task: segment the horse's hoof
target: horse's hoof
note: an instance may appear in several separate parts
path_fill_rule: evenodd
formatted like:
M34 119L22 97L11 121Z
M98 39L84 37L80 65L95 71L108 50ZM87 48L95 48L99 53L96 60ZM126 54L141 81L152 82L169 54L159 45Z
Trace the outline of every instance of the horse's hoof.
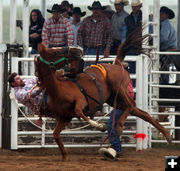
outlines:
M67 160L67 156L62 156L62 162L68 161Z
M169 145L170 144L172 143L172 139L173 139L172 135L168 135L170 136L166 137L166 139Z
M104 123L100 123L102 126L100 129L101 132L105 132L107 129L107 125Z

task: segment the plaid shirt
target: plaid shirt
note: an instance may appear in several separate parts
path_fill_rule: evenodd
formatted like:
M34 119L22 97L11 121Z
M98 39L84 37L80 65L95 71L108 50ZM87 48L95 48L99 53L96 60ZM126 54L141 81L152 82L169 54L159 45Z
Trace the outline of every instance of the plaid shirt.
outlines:
M71 25L69 20L66 18L61 16L59 20L56 23L55 20L54 21L53 17L51 17L45 21L43 28L42 35L42 40L47 48L49 45L66 46L73 45L73 29Z
M96 48L98 44L102 44L104 48L108 47L110 48L112 44L112 28L110 20L101 16L98 21L94 21L93 16L88 16L90 17L85 18L82 23L78 31L77 41L79 46L84 47L84 46L89 48L91 47Z
M18 87L14 87L15 96L19 103L21 103L29 108L33 111L36 112L34 108L34 106L31 101L30 98L30 91L33 86L37 83L37 79L36 78L33 78L29 79L25 79L23 80L25 84L25 86L21 87L23 86ZM43 93L39 91L39 87L36 87L32 92L32 97L34 102L37 106L39 109L42 104L43 98Z

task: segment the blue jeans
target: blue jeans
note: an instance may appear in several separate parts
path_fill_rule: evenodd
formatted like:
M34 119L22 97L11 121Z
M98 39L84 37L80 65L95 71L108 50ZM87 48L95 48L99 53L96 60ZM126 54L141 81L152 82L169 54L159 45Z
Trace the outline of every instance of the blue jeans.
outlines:
M39 52L37 50L33 49L32 49L30 53L33 54L39 54Z
M117 151L115 152L121 152L122 150L121 142L118 135L117 136L116 131L117 123L123 113L123 111L118 109L116 109L115 118L114 128L112 129L113 115L113 110L110 114L110 118L107 124L109 137L109 141L111 145L111 147L115 150ZM111 136L110 134L111 132ZM112 133L111 131L112 130Z

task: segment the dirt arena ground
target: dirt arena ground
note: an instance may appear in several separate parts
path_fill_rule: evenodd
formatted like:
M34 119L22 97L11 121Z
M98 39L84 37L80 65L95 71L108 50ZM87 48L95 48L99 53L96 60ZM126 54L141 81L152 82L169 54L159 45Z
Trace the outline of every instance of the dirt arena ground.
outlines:
M29 171L36 171L34 170L43 171L102 171L160 171L165 170L165 156L174 156L180 155L180 147L173 148L175 147L163 147L159 148L155 148L149 149L142 152L136 152L135 149L124 149L124 155L117 161L112 162L104 160L97 152L98 149L94 150L95 149L89 150L80 150L68 149L69 153L68 159L66 162L62 162L59 153L58 149L37 149L13 151L0 149L0 171L18 171L22 170Z

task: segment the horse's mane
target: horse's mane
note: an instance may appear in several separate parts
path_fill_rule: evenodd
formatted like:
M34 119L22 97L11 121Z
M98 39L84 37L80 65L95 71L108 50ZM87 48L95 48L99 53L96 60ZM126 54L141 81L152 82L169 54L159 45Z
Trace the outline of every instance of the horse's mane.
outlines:
M127 36L126 40L121 44L120 45L118 48L117 53L117 59L121 59L119 60L123 61L125 56L126 56L130 49L132 50L133 48L133 52L137 53L138 54L145 54L149 56L149 51L146 50L148 49L143 48L142 44L147 44L148 41L146 40L149 40L150 36L149 34L142 35L142 33L145 27L141 26L140 26Z

